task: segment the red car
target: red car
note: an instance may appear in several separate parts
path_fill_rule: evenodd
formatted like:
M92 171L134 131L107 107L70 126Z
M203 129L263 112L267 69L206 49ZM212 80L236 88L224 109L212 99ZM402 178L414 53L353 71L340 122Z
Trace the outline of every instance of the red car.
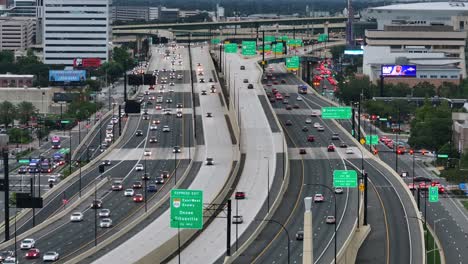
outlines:
M307 137L307 141L310 142L314 142L315 140L314 136L312 135L308 135Z
M34 248L30 249L26 254L25 257L28 259L35 259L40 257L40 250L36 248Z
M155 89L153 85L150 85L149 90L154 90Z
M239 191L238 190L235 194L235 199L245 199L246 195L245 192Z
M329 152L334 152L335 151L335 147L332 143L331 145L328 145L327 150Z
M438 187L438 192L441 194L445 193L445 189L443 185L439 184L441 183L437 181L434 181L430 184L434 187Z
M144 201L143 200L143 195L141 194L136 194L135 196L134 194L133 201L137 203Z
M276 88L272 88L272 93L274 94L278 93L278 90Z
M428 189L429 186L424 182L420 182L418 188L421 189Z

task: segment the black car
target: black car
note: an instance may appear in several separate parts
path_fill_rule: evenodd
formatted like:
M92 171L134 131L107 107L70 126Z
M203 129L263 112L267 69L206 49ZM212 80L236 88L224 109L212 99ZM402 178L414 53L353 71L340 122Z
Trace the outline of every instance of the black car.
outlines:
M144 173L141 177L142 180L150 180L150 177L148 173Z
M339 134L337 133L333 133L332 138L330 139L335 140L339 140Z
M286 126L292 126L292 121L291 120L287 120L285 123Z
M24 174L28 172L28 167L26 166L22 166L18 169L18 173L20 174Z
M93 200L91 204L91 208L94 209L101 208L102 206L102 200Z
M199 81L201 83L205 83L205 82L204 78L200 78Z
M111 165L111 161L109 160L105 160L101 163L106 166L107 166Z
M169 178L169 172L167 171L162 171L160 176L163 178Z
M176 108L183 108L183 105L180 103L179 102L176 106Z
M207 95L207 94L206 90L202 90L201 93L201 95Z
M156 138L157 137L151 137L149 141L149 143L157 143L158 142Z
M340 144L340 148L347 148L348 147L346 143L345 142L341 142Z
M142 188L142 183L139 181L135 181L132 186L133 189L137 189Z
M213 79L211 78L210 77L209 82L213 82Z
M143 134L142 130L137 130L135 134L137 136L143 136Z
M155 184L151 184L147 186L147 191L150 192L157 192L157 186Z
M248 84L248 89L253 89L253 87L254 89L253 84Z
M243 82L244 83L248 83L248 79L244 79Z
M309 130L307 126L306 126L304 126L302 130L304 132L310 131Z
M243 66L240 66L240 70L245 70L245 66L241 65Z

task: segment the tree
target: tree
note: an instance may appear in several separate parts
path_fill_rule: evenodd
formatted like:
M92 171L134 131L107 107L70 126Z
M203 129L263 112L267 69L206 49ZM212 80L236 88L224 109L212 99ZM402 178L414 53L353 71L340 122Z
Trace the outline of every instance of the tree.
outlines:
M10 123L11 125L15 119L16 115L16 108L11 102L7 101L2 101L4 102L0 103L0 123L4 125L6 129Z
M0 52L0 63L2 63L13 64L15 59L14 58L14 53L11 51L5 50Z
M128 54L128 50L122 47L116 47L113 49L113 53L112 57L114 61L115 62L121 65L122 73L124 68L126 70L132 68L133 66L133 61L131 58L129 52Z
M432 84L428 82L424 81L417 84L412 88L412 95L415 97L433 97L436 93L436 87Z
M338 59L340 56L344 54L345 46L346 45L343 45L339 46L334 46L330 48L330 53L333 55L331 56L335 59Z
M23 144L21 143L26 143L30 142L31 138L31 136L28 129L13 128L9 130L8 129L9 141L12 143L18 143Z
M121 64L114 61L110 61L112 62L107 62L103 63L99 69L99 72L101 76L106 76L107 74L108 82L110 83L115 81L119 78L120 78L124 70Z
M337 97L345 103L347 104L352 101L355 102L359 102L360 94L363 93L364 97L367 98L371 97L372 91L375 89L372 84L367 77L359 78L351 77L347 82L343 82L339 84L339 90L337 93Z
M30 102L23 101L17 105L17 117L19 120L21 124L28 124L28 122L31 118L32 116L36 115L37 111L37 110L34 105Z
M461 90L459 86L452 83L446 82L443 83L443 84L439 86L437 92L438 96L450 98L458 98L460 95L461 97Z
M411 123L411 130L408 142L413 148L425 148L433 150L438 150L451 139L452 132L451 129L452 122L451 117L451 112L447 102L443 101L438 107L433 107L427 99L423 106L417 109L415 117Z

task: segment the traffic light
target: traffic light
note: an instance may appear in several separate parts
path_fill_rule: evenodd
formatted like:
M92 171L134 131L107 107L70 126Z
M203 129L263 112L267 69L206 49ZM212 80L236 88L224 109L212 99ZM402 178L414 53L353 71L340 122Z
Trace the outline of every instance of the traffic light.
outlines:
M412 155L414 154L414 150L412 149L410 149L409 154Z

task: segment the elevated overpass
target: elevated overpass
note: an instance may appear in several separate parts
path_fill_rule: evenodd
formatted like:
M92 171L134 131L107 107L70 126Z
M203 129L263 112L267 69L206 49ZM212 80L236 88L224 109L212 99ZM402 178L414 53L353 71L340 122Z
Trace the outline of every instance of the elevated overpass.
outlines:
M346 22L347 17L321 17L319 18L296 18L274 19L245 20L239 21L211 22L181 23L155 24L145 24L127 25L113 26L113 31L118 32L122 30L145 30L158 29L181 30L197 30L201 29L216 30L222 28L255 28L263 26L282 25L322 25L326 23L334 24L335 23L342 23Z

